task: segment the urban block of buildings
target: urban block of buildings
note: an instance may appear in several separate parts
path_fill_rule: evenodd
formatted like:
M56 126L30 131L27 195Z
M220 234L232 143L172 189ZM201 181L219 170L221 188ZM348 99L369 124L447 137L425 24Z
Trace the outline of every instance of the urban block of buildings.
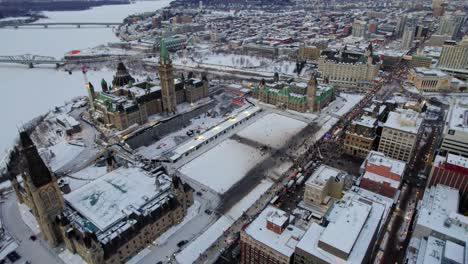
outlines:
M295 248L306 231L290 224L290 215L283 211L270 205L265 208L255 220L253 220L245 230L241 231L241 263L277 263L286 264L291 263Z
M295 225L295 217L271 205L267 206L241 233L241 263L293 263L298 264L321 263L364 263L370 260L374 245L381 230L391 211L393 200L375 193L357 187L353 187L338 199L326 210L326 214L317 221L312 221L310 226L304 230Z
M419 209L416 217L414 230L407 251L407 259L409 264L418 263L449 263L464 264L468 258L468 253L467 249L468 241L468 217L458 213L459 201L459 190L443 185L435 185L426 190L423 199L418 206Z
M387 212L387 205L356 193L358 189L347 192L341 200L334 203L323 219L321 223L313 223L306 232L296 247L294 258L294 264L315 263L365 263L370 261L372 252L381 227L386 218Z

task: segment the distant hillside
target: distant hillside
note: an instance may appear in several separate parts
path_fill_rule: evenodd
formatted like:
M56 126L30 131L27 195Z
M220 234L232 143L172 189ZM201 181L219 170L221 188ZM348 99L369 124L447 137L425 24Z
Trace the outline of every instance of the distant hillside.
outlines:
M0 2L0 18L20 16L28 15L35 12L42 11L64 11L81 10L85 10L95 6L109 5L128 4L130 0L107 0L85 1L33 1L9 0L5 1L5 0Z

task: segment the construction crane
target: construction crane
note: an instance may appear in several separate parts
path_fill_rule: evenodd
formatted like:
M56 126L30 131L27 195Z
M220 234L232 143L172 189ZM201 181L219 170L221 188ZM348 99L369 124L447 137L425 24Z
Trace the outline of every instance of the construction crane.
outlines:
M185 42L182 46L183 54L183 61L182 59L183 64L186 64L187 62L187 46L192 44L192 40L193 36L190 36Z

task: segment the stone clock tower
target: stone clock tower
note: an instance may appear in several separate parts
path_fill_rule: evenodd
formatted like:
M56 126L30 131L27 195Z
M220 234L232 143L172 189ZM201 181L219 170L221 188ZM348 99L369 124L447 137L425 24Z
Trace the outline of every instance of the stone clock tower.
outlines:
M41 232L51 247L55 247L62 241L62 237L55 221L56 217L63 211L64 207L63 199L54 174L49 169L43 161L39 154L35 145L26 131L20 132L20 138L22 161L22 174L25 194L23 198L27 200L38 222Z

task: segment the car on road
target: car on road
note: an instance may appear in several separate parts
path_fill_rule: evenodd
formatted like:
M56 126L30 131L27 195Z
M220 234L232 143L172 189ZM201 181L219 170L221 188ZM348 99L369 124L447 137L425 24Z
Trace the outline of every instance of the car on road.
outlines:
M7 256L8 260L9 260L13 263L20 259L22 257L15 251L10 252Z
M30 240L34 241L38 238L34 235L31 235L30 238Z
M188 241L186 240L182 240L178 242L177 245L179 247L181 247L185 245L185 243L186 245Z
M210 209L206 209L204 212L209 215L213 214L212 213L212 211Z
M197 196L202 196L202 193L198 191L196 193Z

